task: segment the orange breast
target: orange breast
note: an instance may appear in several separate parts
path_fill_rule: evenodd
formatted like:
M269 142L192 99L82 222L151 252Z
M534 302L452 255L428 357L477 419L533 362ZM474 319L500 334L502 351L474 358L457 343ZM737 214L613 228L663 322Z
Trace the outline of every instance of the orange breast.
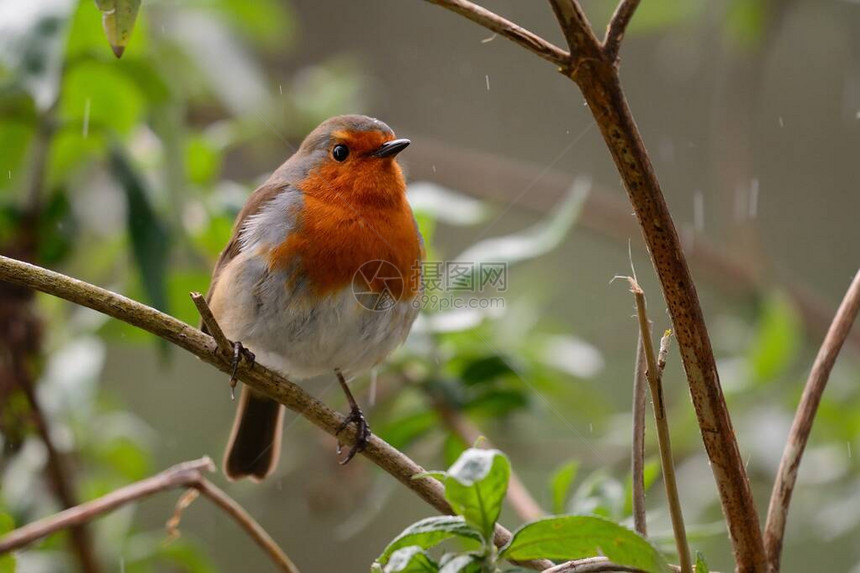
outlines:
M387 287L398 300L409 299L417 295L420 285L421 246L411 210L405 197L403 180L399 168L392 162L383 169L371 164L365 173L353 171L344 177L334 169L325 173L323 168L314 171L301 185L305 195L297 227L282 244L270 253L270 268L285 268L298 257L306 279L316 295L322 296L349 287L362 264L377 260L387 261L396 268L403 280L387 281L381 276L371 280L368 285L373 292L383 292Z

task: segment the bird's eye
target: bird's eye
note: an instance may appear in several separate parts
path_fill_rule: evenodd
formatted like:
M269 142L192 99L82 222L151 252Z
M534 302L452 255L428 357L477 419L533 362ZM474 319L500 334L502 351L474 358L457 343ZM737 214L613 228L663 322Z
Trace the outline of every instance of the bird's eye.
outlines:
M335 160L339 162L342 162L346 160L349 154L349 149L346 145L340 144L334 147L332 151L332 155Z

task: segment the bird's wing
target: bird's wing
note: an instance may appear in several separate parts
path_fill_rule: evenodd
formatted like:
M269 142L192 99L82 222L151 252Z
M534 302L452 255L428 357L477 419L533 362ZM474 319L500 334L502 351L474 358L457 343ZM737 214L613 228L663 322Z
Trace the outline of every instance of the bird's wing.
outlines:
M265 183L254 191L245 204L235 220L230 240L220 254L213 271L209 289L206 296L207 302L211 300L212 295L216 287L219 276L224 267L239 254L241 247L240 236L244 226L249 218L259 213L264 206L281 192L286 192L284 182L274 182L270 180ZM208 333L205 325L201 323L201 331Z

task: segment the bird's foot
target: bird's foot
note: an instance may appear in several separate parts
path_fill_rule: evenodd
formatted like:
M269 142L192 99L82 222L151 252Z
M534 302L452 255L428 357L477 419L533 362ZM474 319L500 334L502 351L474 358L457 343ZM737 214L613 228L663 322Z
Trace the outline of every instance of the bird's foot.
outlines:
M348 453L345 459L340 462L341 465L345 465L358 453L362 452L366 447L371 435L370 427L361 409L357 407L353 407L348 415L336 431L336 435L339 435L349 424L354 422L356 426L356 441ZM342 452L342 444L338 441L337 453L339 456Z
M232 368L230 381L229 381L231 389L231 398L235 400L235 388L237 384L237 374L238 368L243 359L246 361L249 366L254 364L256 358L253 352L243 346L241 342L235 341L237 342L232 342L233 347Z

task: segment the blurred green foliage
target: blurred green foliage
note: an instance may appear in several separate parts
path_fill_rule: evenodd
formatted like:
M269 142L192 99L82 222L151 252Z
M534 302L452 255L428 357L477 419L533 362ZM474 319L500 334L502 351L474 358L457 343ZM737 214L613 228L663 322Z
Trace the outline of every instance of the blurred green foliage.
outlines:
M35 260L153 304L194 325L198 317L187 293L207 286L212 262L229 237L234 216L257 181L274 167L252 159L273 147L286 149L328 115L366 109L360 63L346 56L308 63L294 75L273 80L265 62L289 52L299 30L288 4L275 0L221 0L144 3L121 61L114 57L106 39L100 11L93 0L30 0L26 3L0 2L0 247L12 243L29 210L38 210ZM587 383L608 367L600 349L574 333L540 302L543 282L536 272L534 276L525 297L490 291L477 298L506 297L504 308L425 309L406 345L379 376L379 400L373 413L374 431L396 447L409 450L429 444L444 464L452 466L471 445L446 422L444 413L465 417L490 434L515 435L512 446L533 450L528 440L547 440L546 427L563 423L567 438L590 427L577 456L543 447L556 472L530 481L547 484L543 505L557 514L593 514L622 525L629 524L631 509L627 459L629 416L600 385ZM65 452L76 461L82 500L100 495L155 472L153 453L162 437L100 382L107 344L152 344L151 335L46 297L38 305L49 321L38 393ZM811 359L796 308L776 289L761 296L742 317L715 317L713 332L722 378L742 440L752 451L750 467L753 478L770 475ZM445 252L445 236L452 229L476 229L487 223L494 207L425 181L410 183L410 196L432 260L502 260L525 269L563 243L576 223L588 185L582 179L551 216L522 231L482 238L461 252ZM856 488L857 463L850 453L860 431L860 410L856 368L838 365L820 411L809 455L832 462L834 449L849 455L814 478L834 507ZM131 507L107 516L96 529L102 559L138 573L171 569L193 572L218 570L210 554L191 533L165 546L163 532L139 530ZM43 480L44 452L29 426L22 430L28 437L12 451L4 447L0 493L0 532L58 509ZM666 382L678 462L703 465L700 437L679 371ZM655 0L643 3L629 33L646 34L701 17L708 8L703 1ZM762 33L764 0L726 2L725 37L743 47L753 46ZM693 544L725 532L707 524L720 515L709 477L688 517ZM43 559L57 570L68 564L64 536L57 535L20 556L20 571ZM465 567L484 557L474 552L488 531L463 504L473 543L457 556ZM649 497L649 519L667 526L657 493ZM2 405L2 418L27 406L18 394ZM843 518L843 532L860 528L860 512ZM649 488L659 477L659 464L651 461L645 476ZM465 501L472 485L453 485L449 494ZM436 560L419 546L405 560ZM816 521L798 519L808 535L818 535ZM652 536L671 555L670 536ZM0 558L0 573L13 568L9 558ZM429 296L446 297L442 289L429 288ZM478 516L495 522L498 513Z

